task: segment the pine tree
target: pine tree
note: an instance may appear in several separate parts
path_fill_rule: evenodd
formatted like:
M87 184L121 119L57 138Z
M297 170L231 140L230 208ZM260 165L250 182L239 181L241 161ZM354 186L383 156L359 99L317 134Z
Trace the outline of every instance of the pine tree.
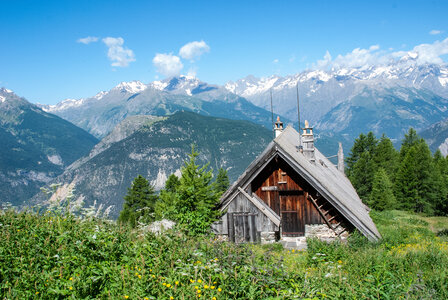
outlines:
M357 139L355 140L350 153L346 159L347 165L346 173L349 178L353 177L352 172L355 165L360 158L363 153L368 152L371 157L374 153L378 141L372 132L368 132L367 136L361 133Z
M385 170L391 182L393 182L395 178L395 174L397 171L399 163L399 154L388 137L383 134L378 143L374 151L373 159L375 164L375 169L378 170L382 168Z
M159 199L155 206L155 216L156 220L166 219L175 220L176 214L176 208L175 208L178 196L177 191L180 184L180 180L175 174L171 174L166 181L164 189L160 190Z
M182 175L180 179L180 184L177 190L178 198L176 204L177 220L186 233L193 235L198 234L203 234L209 231L211 223L215 221L220 214L216 207L219 201L219 195L215 190L211 181L213 176L211 170L207 171L208 165L200 166L196 164L198 154L192 146L192 152L189 156L189 159L181 169Z
M364 203L367 203L372 189L373 177L375 170L375 165L372 159L369 151L366 151L361 154L359 159L357 161L353 166L350 173L349 178L357 192L360 197Z
M218 194L221 195L228 189L229 185L229 180L226 169L220 168L217 176L215 182L215 189Z
M437 186L437 179L433 171L434 167L433 160L429 148L424 140L420 140L414 143L414 145L407 149L399 168L396 179L395 190L396 197L400 205L405 209L412 210L416 212L424 212L431 213L433 210L436 203L438 187Z
M154 207L158 197L155 193L154 189L144 177L139 174L134 180L132 184L131 188L128 188L128 194L124 197L125 203L124 201L123 209L120 214L119 221L123 223L128 223L131 227L135 227L139 222L148 223L154 220Z
M393 186L388 176L386 171L380 167L376 172L373 179L372 190L369 199L369 207L379 210L384 210L393 209L395 205L396 201L395 197L393 193Z
M397 200L398 208L406 210L414 210L415 208L414 202L417 198L419 194L418 189L419 183L418 181L416 161L415 162L416 152L416 147L414 146L407 150L407 152L404 158L401 162L396 176L395 187L394 187Z
M434 171L436 179L436 184L434 185L438 187L437 194L437 198L434 207L434 211L436 215L448 215L448 163L447 158L444 157L438 148L434 155Z
M400 162L403 161L404 157L411 147L425 142L422 138L418 136L416 130L411 127L408 132L405 136L402 142L402 144L400 150Z

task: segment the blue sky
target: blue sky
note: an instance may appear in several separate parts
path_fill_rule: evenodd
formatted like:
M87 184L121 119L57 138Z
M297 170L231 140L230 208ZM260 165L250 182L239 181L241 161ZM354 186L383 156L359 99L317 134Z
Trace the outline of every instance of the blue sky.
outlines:
M316 66L328 52L334 60L352 59L348 54L359 48L359 52L380 54L411 50L423 44L436 45L438 50L448 45L448 1L229 1L68 1L42 1L0 0L0 85L10 89L32 102L53 104L67 98L79 98L92 96L102 90L108 90L122 81L140 80L146 83L175 74L194 74L203 81L220 84L252 74L259 77L275 74L284 75L296 73ZM436 54L446 61L446 50Z

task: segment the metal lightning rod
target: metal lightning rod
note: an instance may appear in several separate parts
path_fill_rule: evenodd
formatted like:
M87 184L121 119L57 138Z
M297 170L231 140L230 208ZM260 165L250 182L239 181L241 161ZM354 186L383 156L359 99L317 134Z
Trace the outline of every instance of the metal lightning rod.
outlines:
M297 98L297 102L298 118L298 122L299 136L301 135L301 131L300 116L299 98L299 94L298 83L299 83L298 81L296 86ZM300 137L299 139L299 148L303 147L302 146L302 142Z
M274 139L275 137L274 127L273 116L273 109L272 94L272 89L270 89L270 96L271 112L271 122L273 133Z

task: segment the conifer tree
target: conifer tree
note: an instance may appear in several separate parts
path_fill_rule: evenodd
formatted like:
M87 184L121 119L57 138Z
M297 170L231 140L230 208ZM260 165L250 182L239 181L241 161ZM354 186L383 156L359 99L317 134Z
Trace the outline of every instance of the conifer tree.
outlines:
M420 139L407 149L404 157L400 164L396 179L395 190L395 194L400 206L405 209L412 210L416 212L425 212L430 213L432 212L436 202L438 189L437 184L437 179L433 170L434 166L430 150L425 141Z
M381 166L376 172L373 179L372 190L369 199L369 207L379 210L384 210L393 209L395 205L396 201L395 197L393 193L393 186L386 172Z
M189 156L189 159L181 169L182 175L180 179L180 183L177 190L178 197L176 204L177 220L187 234L203 234L209 231L211 223L215 221L220 214L216 207L219 201L219 195L215 190L211 181L213 176L211 170L207 171L208 165L200 166L196 164L198 153L192 146L192 152Z
M396 176L395 187L395 194L397 199L398 209L410 210L414 210L415 206L414 202L417 198L419 194L418 189L419 185L417 173L417 168L415 159L416 155L416 148L415 146L408 149L406 154L404 158L401 162Z
M434 155L434 171L436 178L436 186L438 187L437 194L437 198L434 207L436 215L448 215L448 163L447 158L444 157L438 148Z
M123 223L128 223L131 227L135 227L139 222L148 223L154 220L154 207L158 197L155 193L154 189L144 177L139 174L134 180L132 184L131 188L128 188L128 194L124 197L125 203L124 201L123 209L120 214L119 221Z
M157 220L166 219L174 220L176 216L176 212L175 208L178 195L177 192L180 182L179 178L175 174L171 174L166 181L164 189L160 190L159 199L155 206L155 217Z
M420 137L419 137L415 129L411 127L408 132L405 136L402 142L402 144L400 150L400 163L404 158L407 152L411 147L426 142Z
M229 180L226 169L220 168L217 176L215 182L215 189L218 194L221 195L228 189L229 185Z
M350 153L346 159L347 165L346 175L350 178L354 177L351 174L354 169L354 167L357 162L361 157L364 152L368 152L371 158L374 153L378 141L372 132L368 132L367 136L362 133L355 140Z
M369 199L370 194L372 190L373 177L375 170L375 166L369 151L364 151L366 152L361 153L360 157L351 169L350 173L349 178L357 192L362 201L367 204Z
M378 143L374 151L373 159L375 164L375 169L379 171L379 168L383 168L386 172L391 182L393 182L395 178L395 174L397 171L399 163L399 152L394 148L393 144L389 138L383 134Z

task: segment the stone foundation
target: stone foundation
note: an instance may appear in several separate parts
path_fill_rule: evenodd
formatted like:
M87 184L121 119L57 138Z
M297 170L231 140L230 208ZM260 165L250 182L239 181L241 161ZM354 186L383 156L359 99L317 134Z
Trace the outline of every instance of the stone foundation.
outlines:
M261 244L270 244L276 242L276 233L274 232L261 232L260 235L260 240Z
M338 237L335 232L331 229L325 224L313 224L311 225L305 225L305 237L308 238L317 238L323 241L330 242L335 240L338 239ZM340 239L345 240L348 236L348 232L346 231L339 236ZM338 232L343 230L344 229L340 226Z

